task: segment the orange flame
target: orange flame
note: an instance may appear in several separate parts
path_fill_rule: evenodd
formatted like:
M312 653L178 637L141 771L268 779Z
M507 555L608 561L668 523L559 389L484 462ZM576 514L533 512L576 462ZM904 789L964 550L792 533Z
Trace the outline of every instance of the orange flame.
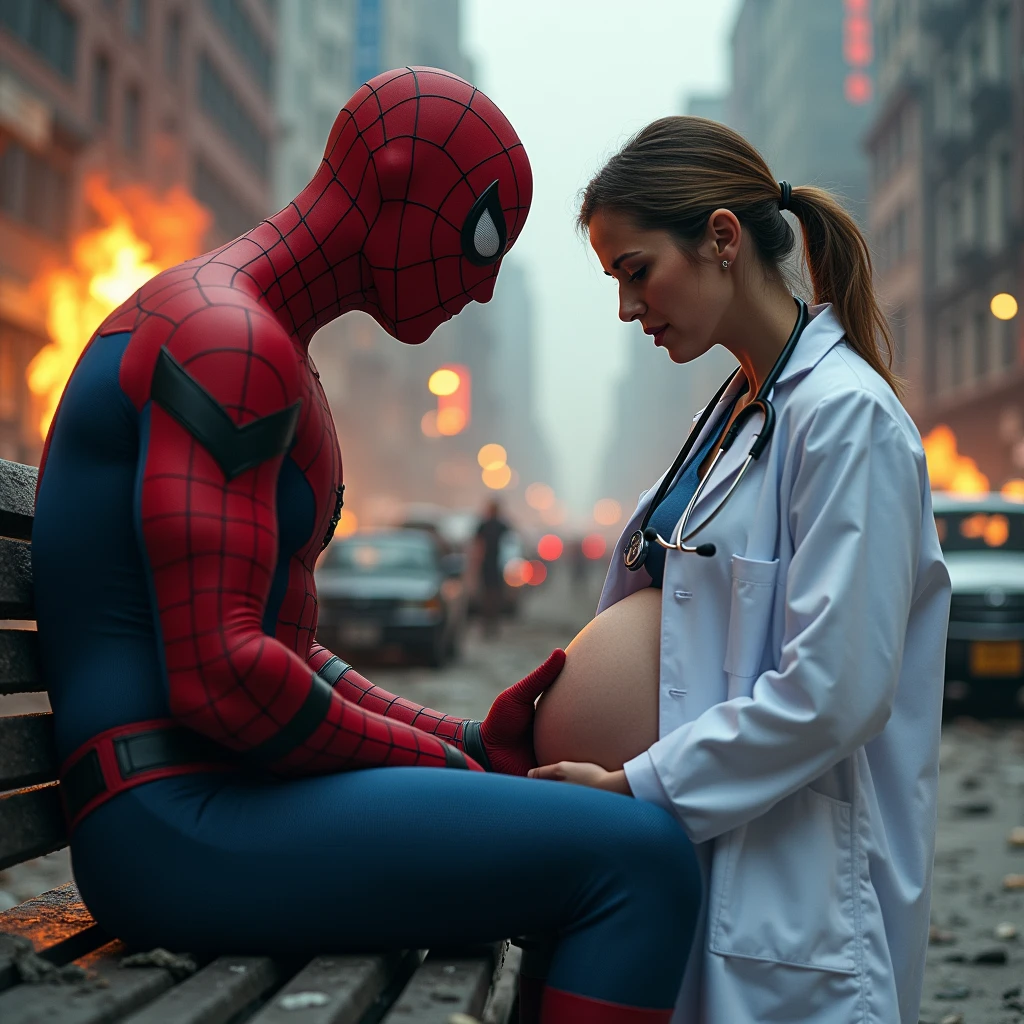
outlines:
M162 196L156 196L143 185L131 185L114 193L101 175L90 175L84 183L85 198L103 224L81 235L72 246L71 265L49 273L43 283L47 305L46 325L50 340L28 365L27 382L31 392L46 399L38 427L44 439L63 390L81 352L101 322L140 287L159 272L191 258L202 250L202 239L210 224L210 214L179 185Z
M958 453L955 433L947 426L940 423L923 440L931 484L934 489L968 495L988 493L990 487L989 479L978 468L974 460Z

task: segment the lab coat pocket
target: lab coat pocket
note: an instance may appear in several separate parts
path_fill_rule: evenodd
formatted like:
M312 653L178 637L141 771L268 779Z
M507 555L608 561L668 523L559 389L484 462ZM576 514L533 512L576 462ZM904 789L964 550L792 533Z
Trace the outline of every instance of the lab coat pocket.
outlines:
M775 601L775 586L780 560L760 561L734 555L731 564L731 599L724 665L724 670L728 677L728 698L751 695L754 681L760 673Z
M855 865L851 804L804 788L777 804L771 811L717 841L709 912L713 915L709 941L711 951L722 956L760 960L844 974L856 974L859 960L858 927L854 877Z

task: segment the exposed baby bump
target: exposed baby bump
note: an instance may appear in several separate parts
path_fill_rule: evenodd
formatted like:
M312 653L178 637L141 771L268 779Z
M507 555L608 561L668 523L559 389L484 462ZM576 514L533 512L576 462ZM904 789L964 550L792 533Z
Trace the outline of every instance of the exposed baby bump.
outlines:
M538 763L544 765L563 760L596 763L612 771L650 747L658 739L661 589L646 588L620 601L594 618L567 647L565 666L555 683L541 696L536 712L534 742Z

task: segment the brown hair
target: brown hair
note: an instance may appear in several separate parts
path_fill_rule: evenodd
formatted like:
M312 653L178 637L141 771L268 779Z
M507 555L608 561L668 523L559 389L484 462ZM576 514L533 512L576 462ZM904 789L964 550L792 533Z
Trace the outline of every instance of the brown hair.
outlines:
M767 272L782 275L781 264L796 246L794 232L780 211L781 187L756 149L736 132L714 121L690 116L673 116L654 121L630 139L591 180L583 193L577 224L585 231L595 211L604 207L630 216L642 230L669 230L686 256L697 259L696 246L703 239L711 212L722 207L732 211L748 233ZM788 207L802 224L805 255L816 303L831 303L853 349L879 373L898 396L903 384L891 369L894 348L890 328L873 292L870 251L862 232L834 195L822 188L793 187ZM885 344L885 359L878 340Z

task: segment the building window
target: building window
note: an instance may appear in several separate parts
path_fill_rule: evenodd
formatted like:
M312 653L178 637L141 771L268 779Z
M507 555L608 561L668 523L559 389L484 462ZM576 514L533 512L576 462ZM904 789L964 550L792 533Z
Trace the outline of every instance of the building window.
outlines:
M137 85L130 85L125 89L123 120L123 146L128 152L137 153L140 147L141 112L141 94Z
M218 233L226 239L234 238L248 231L262 219L237 198L237 190L227 183L200 158L195 164L193 187L197 200L209 209L213 215Z
M947 387L951 390L956 388L963 380L963 344L961 330L957 325L950 328L949 341L949 357L947 381Z
M147 23L147 0L128 0L127 12L128 28L129 33L139 40L145 36Z
M973 180L972 199L974 222L974 238L977 249L984 249L987 244L987 210L986 206L987 194L985 178L980 174Z
M180 73L183 30L183 19L181 11L174 11L168 17L164 49L164 66L166 77L172 81L177 81Z
M267 140L258 126L206 55L200 60L200 102L208 116L263 177L267 174L269 160Z
M1014 213L1013 190L1012 153L1003 151L998 158L1000 221L1006 229L1012 222Z
M0 25L38 53L54 68L69 79L74 79L77 38L77 19L63 8L57 0L0 0Z
M989 316L985 311L980 310L975 313L974 320L974 375L976 379L981 380L988 376L989 368L988 326Z
M264 42L240 0L207 0L207 6L222 29L227 39L234 47L264 92L271 92L273 67L270 47ZM312 7L308 0L304 0L303 8Z
M0 211L31 228L56 241L62 241L66 238L69 195L69 181L66 173L42 157L25 149L11 138L0 149Z
M1013 368L1018 362L1018 343L1016 319L1001 322L1003 335L1002 340L1002 360L1004 368Z
M92 114L93 120L97 125L104 126L109 123L110 89L111 66L108 56L103 53L97 53L94 58L92 89Z

